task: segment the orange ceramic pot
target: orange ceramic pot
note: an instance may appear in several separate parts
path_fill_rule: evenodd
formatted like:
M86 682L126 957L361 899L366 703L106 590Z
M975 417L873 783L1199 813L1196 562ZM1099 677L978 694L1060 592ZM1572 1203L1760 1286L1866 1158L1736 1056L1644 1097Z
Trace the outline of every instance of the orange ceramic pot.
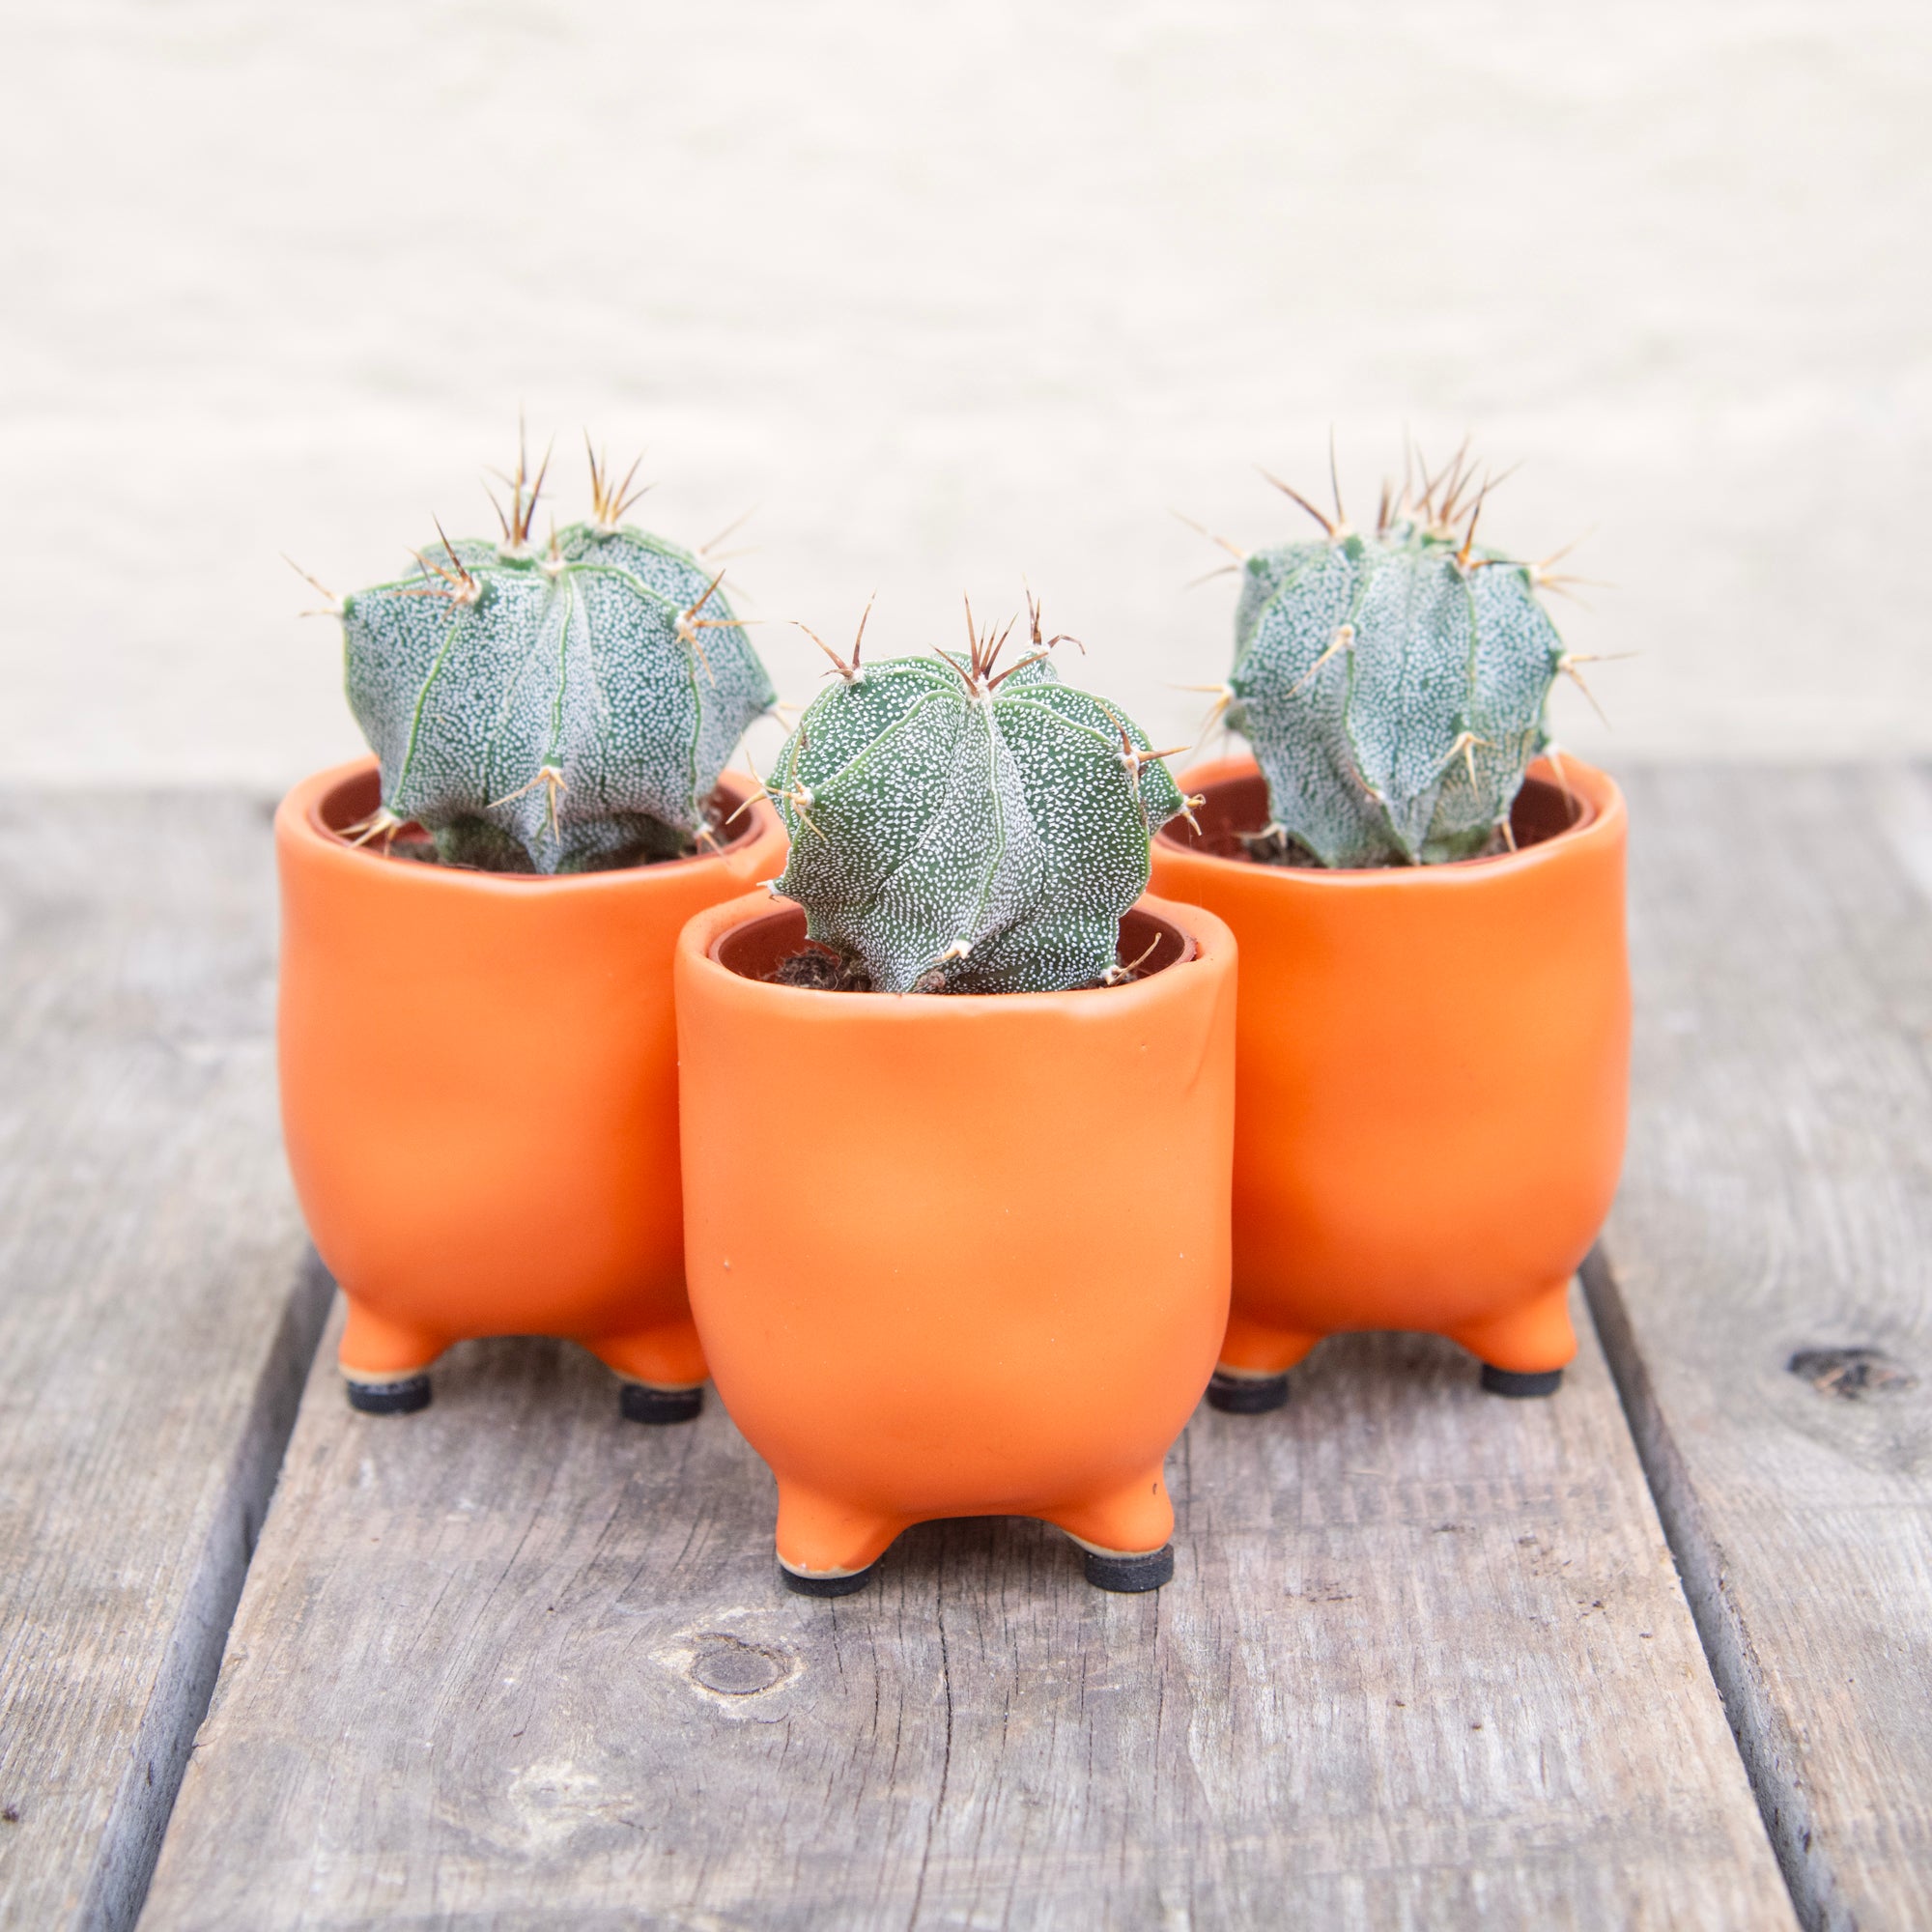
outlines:
M1156 889L1219 912L1241 945L1232 1314L1211 1398L1220 1406L1253 1411L1286 1399L1286 1371L1328 1333L1391 1327L1440 1332L1471 1350L1497 1393L1548 1394L1575 1350L1567 1286L1606 1214L1619 1174L1627 1118L1630 1004L1625 927L1626 806L1606 775L1566 759L1563 790L1547 762L1535 766L1512 814L1518 851L1494 858L1409 868L1300 870L1243 862L1236 834L1266 824L1266 784L1251 759L1205 763L1179 781L1206 798L1198 838L1178 822L1154 843Z
M677 931L694 913L737 895L782 866L785 837L770 807L753 803L724 850L688 861L543 879L441 867L355 847L341 835L377 807L378 767L372 758L323 773L295 787L277 810L275 834L282 895L279 1045L283 1126L295 1185L315 1242L350 1305L339 1358L356 1406L395 1412L428 1402L428 1366L455 1339L519 1333L564 1336L591 1350L625 1379L625 1412L649 1421L696 1414L706 1371L684 1290L671 962ZM748 781L727 778L720 789L735 808L753 792Z
M898 1532L921 1520L980 1515L1030 1515L1056 1524L1087 1548L1090 1579L1117 1590L1152 1588L1172 1575L1172 1517L1162 1463L1209 1379L1227 1316L1236 946L1214 916L1147 898L1122 921L1122 956L1132 959L1158 937L1147 978L1117 987L1041 994L904 996L798 989L763 978L804 943L804 912L761 895L699 915L680 938L676 969L688 1264L693 1308L721 1398L779 1481L778 1553L788 1582L814 1595L855 1589Z

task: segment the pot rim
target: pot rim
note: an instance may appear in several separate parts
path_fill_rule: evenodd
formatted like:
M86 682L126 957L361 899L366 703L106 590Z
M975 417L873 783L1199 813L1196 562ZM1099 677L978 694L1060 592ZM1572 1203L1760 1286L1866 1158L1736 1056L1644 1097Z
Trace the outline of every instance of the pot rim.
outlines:
M1233 964L1236 951L1234 933L1215 914L1191 904L1144 893L1130 909L1151 916L1179 934L1183 954L1142 980L1117 986L1069 988L1046 992L966 993L938 996L906 993L861 996L827 989L788 986L751 978L722 962L717 951L732 934L756 922L804 912L795 900L759 890L699 913L688 923L678 940L678 952L689 967L735 989L738 998L812 1003L797 1009L822 1021L835 1013L849 1014L854 1022L876 1021L887 1024L941 1024L981 1020L993 1013L1018 1015L1053 1011L1126 1016L1150 1001L1184 996L1191 981L1175 969L1208 962ZM1094 994L1108 995L1104 1002L1093 1002Z
M1237 870L1243 875L1276 882L1281 889L1342 892L1455 890L1563 862L1569 854L1590 846L1620 840L1626 832L1627 810L1621 789L1607 773L1565 753L1560 780L1555 765L1546 755L1533 759L1525 774L1579 799L1585 809L1581 818L1549 837L1510 853L1406 867L1335 868L1265 866L1210 853L1171 837L1166 827L1155 835L1155 845L1173 860ZM1209 785L1261 775L1260 763L1251 755L1233 755L1193 766L1176 777L1179 790L1188 795Z
M585 893L648 890L654 876L689 878L693 867L721 866L741 858L773 833L781 836L781 824L754 778L731 772L722 774L718 783L741 806L750 801L742 830L716 850L646 865L567 874L526 874L400 863L348 840L325 821L323 809L343 788L380 771L378 758L369 754L312 774L293 786L278 805L273 822L277 838L327 855L331 860L380 867L382 878L412 880L419 889L459 892Z

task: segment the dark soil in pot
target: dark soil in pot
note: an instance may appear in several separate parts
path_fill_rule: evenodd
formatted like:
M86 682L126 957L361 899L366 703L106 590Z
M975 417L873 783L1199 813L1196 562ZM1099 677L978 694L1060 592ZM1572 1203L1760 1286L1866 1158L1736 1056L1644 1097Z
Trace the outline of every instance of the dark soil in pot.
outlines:
M743 844L756 834L753 816L742 810L746 796L738 787L721 782L706 802L704 814L710 841L688 840L679 851L639 848L614 855L610 863L577 872L539 875L526 866L481 866L450 861L440 856L432 834L415 820L407 821L389 834L367 839L356 835L373 818L380 805L380 774L374 770L360 774L335 789L324 801L319 814L326 829L343 841L376 858L460 871L477 871L507 877L584 876L587 872L634 869L715 855Z
M874 988L859 961L842 959L831 950L806 938L803 909L783 907L726 935L717 955L722 963L746 978L805 990L869 993ZM1096 990L1136 982L1192 955L1194 948L1184 933L1164 919L1136 906L1123 915L1117 949L1117 977L1071 991ZM964 997L1004 997L984 994Z
M1182 817L1171 820L1158 836L1161 841L1233 861L1313 870L1325 870L1296 842L1269 830L1267 781L1258 772L1209 784L1194 813L1200 827L1198 835ZM1585 822L1591 814L1581 799L1546 781L1531 777L1524 781L1512 808L1510 825L1516 850L1537 844ZM1485 859L1504 855L1512 846L1498 835L1491 849L1477 857ZM1476 860L1460 860L1449 864L1470 864Z

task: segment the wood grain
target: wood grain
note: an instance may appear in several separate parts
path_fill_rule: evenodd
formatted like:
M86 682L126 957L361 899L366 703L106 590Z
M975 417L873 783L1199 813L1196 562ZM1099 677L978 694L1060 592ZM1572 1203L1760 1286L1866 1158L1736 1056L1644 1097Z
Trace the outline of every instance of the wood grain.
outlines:
M1903 1927L1932 1924L1932 812L1921 781L1906 772L1669 770L1632 783L1633 930L1639 998L1632 1150L1605 1257L1588 1270L1593 1304L1780 1860L1808 1927Z
M282 1174L271 1068L272 895L266 810L234 795L0 798L0 1925L120 1927L132 1923L221 1647L327 1305L327 1282L301 1264L305 1247Z
M1299 1375L1291 1409L1260 1420L1199 1413L1170 1469L1179 1518L1178 1578L1156 1597L1094 1593L1066 1541L1026 1522L928 1524L899 1541L868 1593L831 1603L785 1596L773 1574L771 1479L714 1403L696 1425L653 1431L619 1422L608 1376L563 1344L467 1343L440 1367L436 1407L407 1419L355 1417L319 1360L142 1922L145 1928L639 1926L1768 1926L1793 1921L1602 1360L1589 1338L1569 1388L1547 1404L1483 1397L1468 1358L1432 1338L1361 1338L1325 1345Z

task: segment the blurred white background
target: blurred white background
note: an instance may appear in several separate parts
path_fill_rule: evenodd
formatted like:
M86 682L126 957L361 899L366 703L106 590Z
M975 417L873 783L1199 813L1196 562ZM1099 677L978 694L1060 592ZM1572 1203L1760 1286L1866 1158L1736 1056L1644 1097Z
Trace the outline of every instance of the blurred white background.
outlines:
M733 575L752 615L801 618L841 642L874 588L876 652L957 639L962 588L986 615L1018 608L1022 572L1091 652L1083 671L1168 743L1191 736L1203 700L1169 687L1225 673L1233 580L1184 586L1220 558L1168 513L1179 507L1247 547L1298 527L1257 463L1315 490L1334 425L1351 509L1366 510L1408 426L1435 458L1469 431L1495 464L1524 463L1485 513L1484 537L1532 557L1593 529L1570 566L1613 585L1556 611L1574 649L1640 655L1595 670L1610 730L1571 692L1557 698L1558 738L1592 756L1833 755L1932 748L1932 655L1914 583L1932 486L1932 8L1866 0L1297 4L827 4L335 0L308 6L14 0L0 72L0 404L6 427L0 750L9 780L286 780L357 748L340 695L339 638L278 552L343 590L394 574L438 512L454 534L493 528L477 474L511 456L520 404L538 444L556 432L558 513L583 509L582 427L660 479L641 521L693 544L756 503ZM755 632L787 696L809 695L820 664L797 632Z

